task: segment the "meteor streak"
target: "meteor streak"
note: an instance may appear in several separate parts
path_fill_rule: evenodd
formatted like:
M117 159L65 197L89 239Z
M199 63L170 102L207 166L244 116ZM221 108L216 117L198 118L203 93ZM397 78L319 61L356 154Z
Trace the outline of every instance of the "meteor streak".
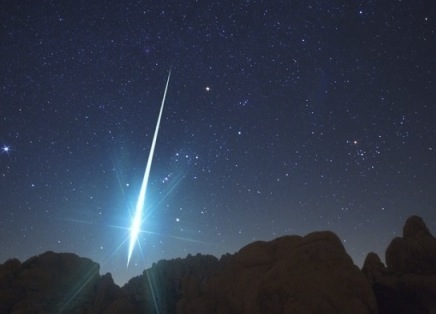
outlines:
M171 73L170 69L168 76L163 97L159 114L149 154L148 160L146 166L142 183L136 206L135 213L131 224L130 233L130 238L127 265L128 266L130 261L133 250L137 241L138 235L140 231L142 222L142 217L146 195L147 188L153 157L157 139L159 128L164 106L166 96Z

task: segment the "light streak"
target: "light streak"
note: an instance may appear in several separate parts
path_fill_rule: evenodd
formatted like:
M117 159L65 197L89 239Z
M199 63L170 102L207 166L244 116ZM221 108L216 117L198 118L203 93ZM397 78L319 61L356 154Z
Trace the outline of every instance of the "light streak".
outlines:
M161 119L162 115L169 82L171 74L171 70L170 69L168 76L163 97L159 114L152 142L148 159L146 166L142 183L137 202L134 216L131 224L130 233L130 237L128 254L127 265L128 266L136 243L138 238L139 233L141 229L142 219L147 189L148 182L155 148L159 129Z

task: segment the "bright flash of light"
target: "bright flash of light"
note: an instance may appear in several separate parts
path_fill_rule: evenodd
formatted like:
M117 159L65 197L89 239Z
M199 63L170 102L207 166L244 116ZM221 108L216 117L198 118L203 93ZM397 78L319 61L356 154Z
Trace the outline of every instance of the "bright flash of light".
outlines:
M168 76L163 97L159 114L152 142L148 159L146 166L142 183L137 202L134 215L132 221L130 231L130 237L128 254L127 265L128 266L141 228L143 212L146 196L148 182L155 148L158 134L159 128L164 106L166 96L171 73L170 69Z

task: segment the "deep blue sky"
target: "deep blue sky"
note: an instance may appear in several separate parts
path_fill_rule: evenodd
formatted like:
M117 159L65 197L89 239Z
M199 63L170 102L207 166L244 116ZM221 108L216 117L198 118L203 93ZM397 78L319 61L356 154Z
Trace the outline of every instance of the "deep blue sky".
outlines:
M99 262L102 273L110 272L119 285L157 260L200 253L221 254L235 251L253 240L269 240L285 234L305 234L318 230L336 231L356 264L361 265L367 253L374 250L382 256L391 238L400 235L405 219L414 213L422 216L432 231L436 230L436 81L436 13L434 1L320 1L3 1L0 10L0 201L0 263L11 257L25 259L48 250L73 252ZM144 171L169 68L173 68L147 195L147 219L131 264L126 270L128 229Z

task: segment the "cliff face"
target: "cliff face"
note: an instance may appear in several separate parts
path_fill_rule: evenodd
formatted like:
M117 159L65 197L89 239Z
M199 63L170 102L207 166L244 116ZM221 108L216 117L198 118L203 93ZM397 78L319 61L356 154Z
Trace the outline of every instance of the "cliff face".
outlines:
M22 263L14 258L0 265L0 313L123 313L218 313L222 314L231 313L375 313L430 313L436 309L436 240L419 217L413 216L408 219L403 231L403 237L394 239L386 251L386 267L375 253L369 254L361 271L354 265L337 236L331 232L315 232L303 237L297 236L286 236L267 242L257 241L246 246L233 255L227 254L218 259L212 256L199 255L158 262L140 276L133 278L122 288L115 285L110 274L99 276L99 265L88 259L79 257L73 254L46 252Z

